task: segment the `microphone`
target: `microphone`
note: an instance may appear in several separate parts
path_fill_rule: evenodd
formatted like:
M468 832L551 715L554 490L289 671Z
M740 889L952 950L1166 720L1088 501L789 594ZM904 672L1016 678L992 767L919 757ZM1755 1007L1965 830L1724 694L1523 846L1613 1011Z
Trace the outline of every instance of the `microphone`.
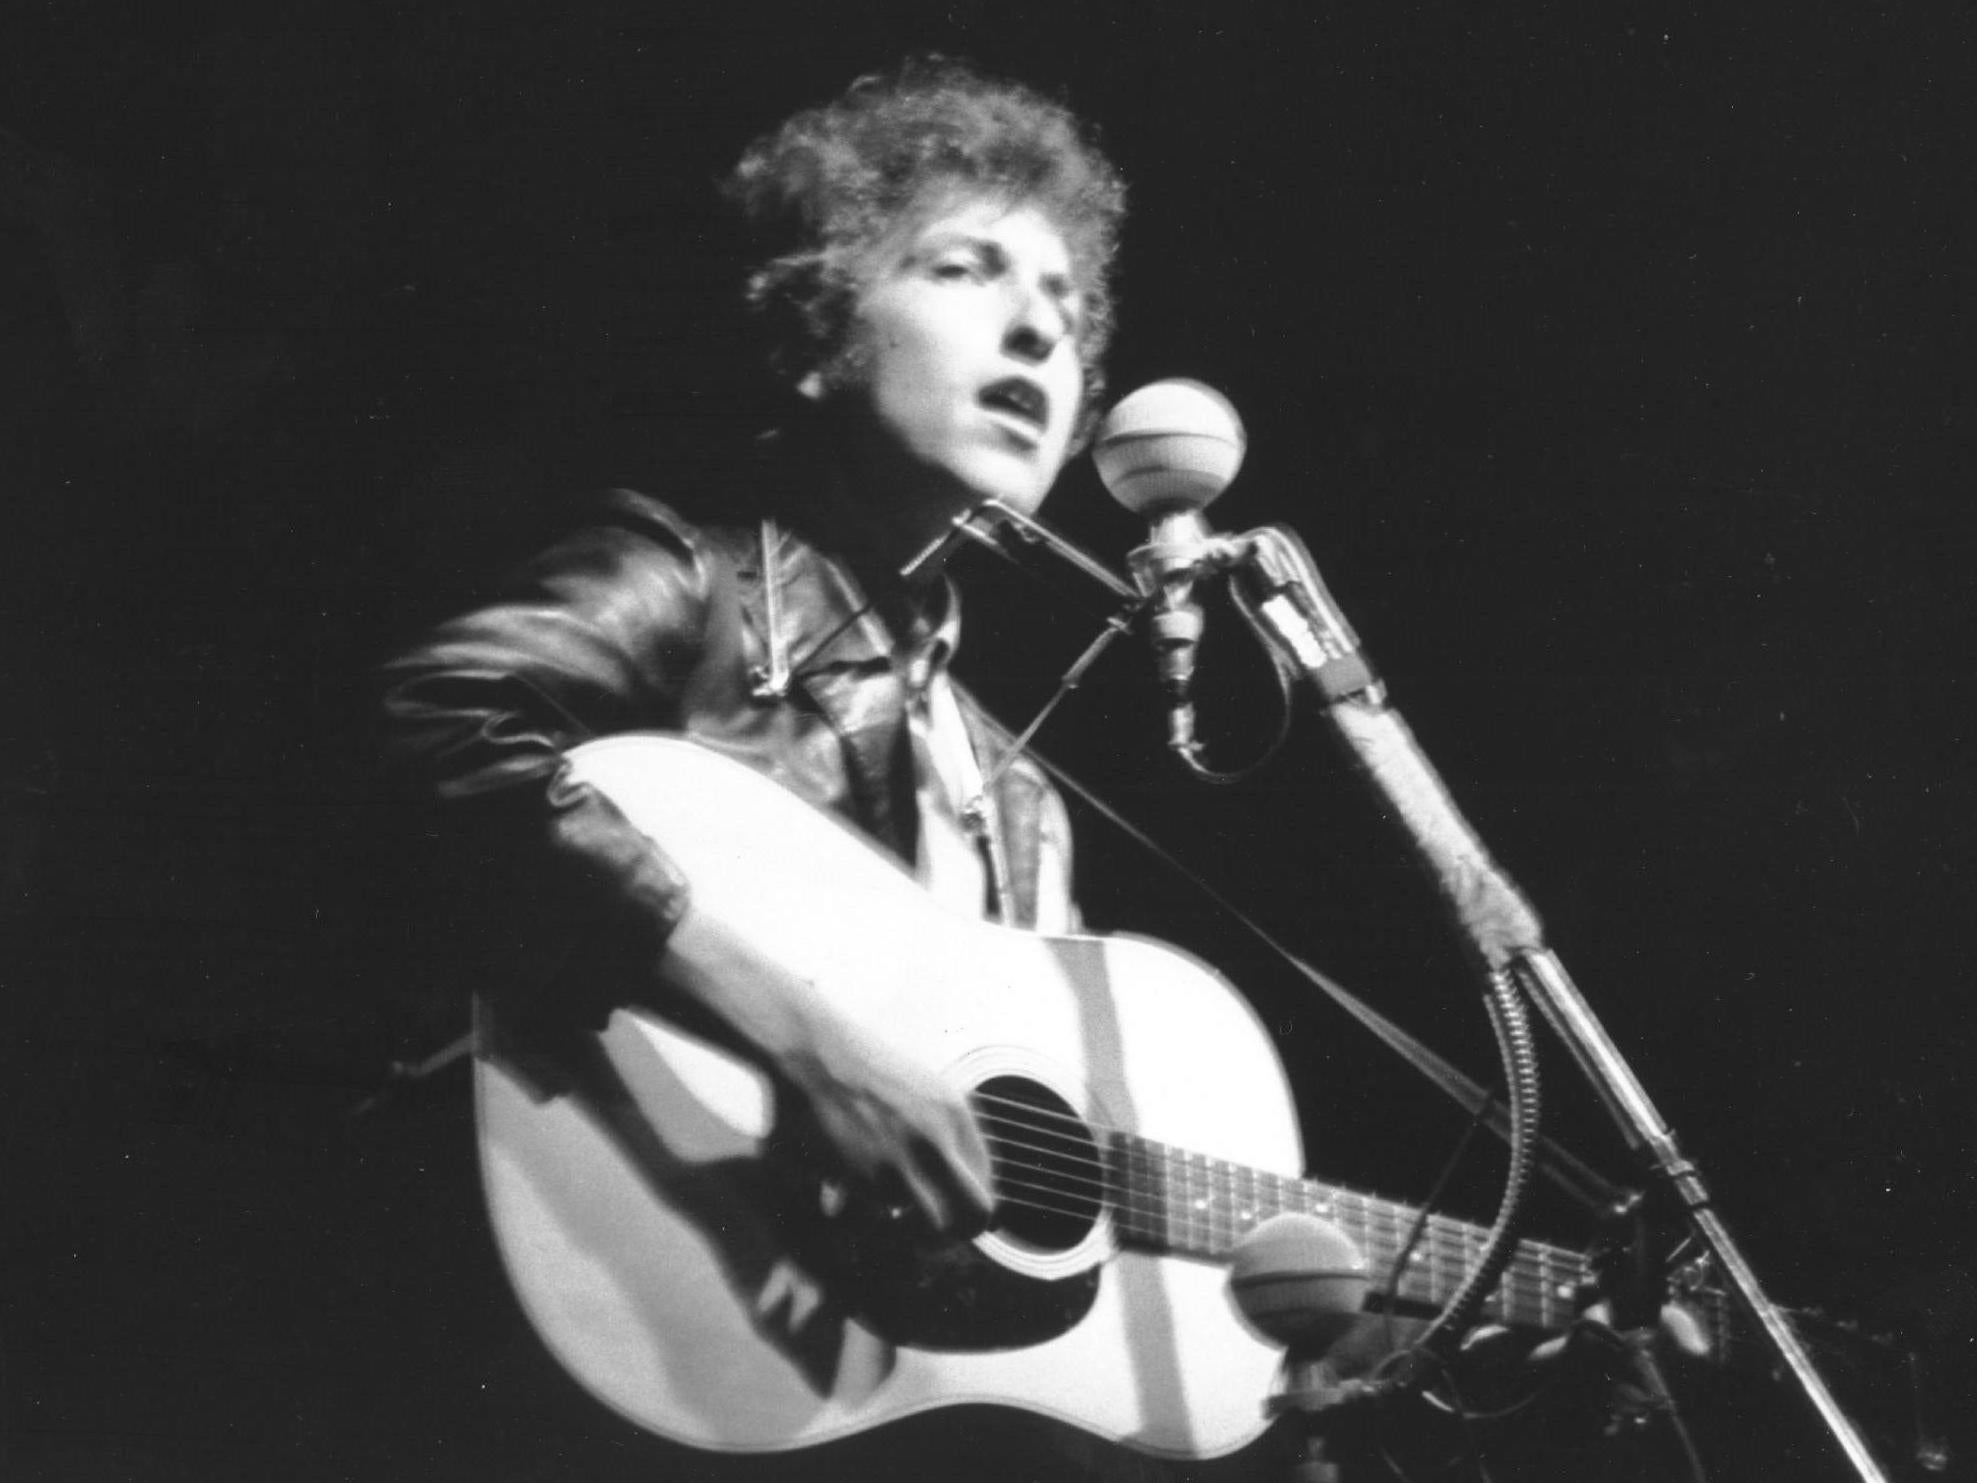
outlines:
M1228 1282L1232 1298L1245 1320L1266 1339L1317 1358L1353 1328L1364 1308L1371 1280L1366 1258L1336 1224L1305 1213L1285 1212L1262 1221L1234 1246Z
M1151 523L1150 540L1128 557L1140 593L1154 598L1151 631L1162 687L1169 701L1169 746L1189 758L1195 753L1191 684L1203 619L1193 596L1193 581L1207 571L1215 556L1214 540L1200 512L1233 481L1246 453L1246 434L1239 416L1224 396L1197 380L1178 378L1151 383L1121 399L1103 419L1094 439L1093 456L1101 480L1116 500Z
M1364 1381L1345 1375L1357 1367L1352 1338L1361 1321L1371 1281L1367 1260L1339 1225L1306 1213L1284 1212L1266 1219L1243 1236L1233 1248L1229 1284L1231 1300L1252 1332L1286 1349L1280 1385L1265 1404L1266 1414L1298 1414L1302 1433L1298 1454L1287 1475L1299 1483L1338 1483L1343 1455L1360 1456L1366 1431L1351 1418L1364 1414L1364 1402L1380 1398ZM1344 1362L1335 1368L1331 1353L1337 1348Z

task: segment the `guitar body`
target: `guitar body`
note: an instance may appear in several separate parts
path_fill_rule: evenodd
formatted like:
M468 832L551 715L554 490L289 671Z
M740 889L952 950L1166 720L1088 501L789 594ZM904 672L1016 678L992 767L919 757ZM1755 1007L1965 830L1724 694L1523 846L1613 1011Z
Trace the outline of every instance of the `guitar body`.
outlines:
M779 1142L772 1089L747 1063L672 1025L624 1010L580 1044L534 1045L483 1003L476 1074L482 1166L494 1230L514 1288L537 1331L567 1370L599 1399L654 1432L703 1448L742 1451L807 1447L942 1405L985 1402L1028 1409L1157 1455L1207 1458L1256 1438L1279 1355L1242 1326L1227 1295L1222 1264L1131 1248L1104 1188L1102 1128L1292 1177L1303 1167L1292 1100L1272 1045L1246 1004L1206 967L1171 949L1133 938L1041 937L951 914L865 841L742 765L681 739L621 736L573 752L573 767L667 849L693 882L697 908L730 920L808 968L843 1012L981 1099L1021 1107L1067 1133L1041 1188L998 1159L996 1191L1012 1214L976 1241L930 1247L883 1214L848 1210Z

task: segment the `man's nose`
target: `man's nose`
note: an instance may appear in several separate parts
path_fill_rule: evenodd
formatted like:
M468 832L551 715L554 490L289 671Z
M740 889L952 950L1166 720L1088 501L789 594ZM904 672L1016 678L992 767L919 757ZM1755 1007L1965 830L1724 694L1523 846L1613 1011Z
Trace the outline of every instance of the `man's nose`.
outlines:
M1063 304L1040 286L1019 284L1013 288L1009 323L1005 339L1005 350L1030 362L1040 363L1048 358L1069 332L1068 314Z

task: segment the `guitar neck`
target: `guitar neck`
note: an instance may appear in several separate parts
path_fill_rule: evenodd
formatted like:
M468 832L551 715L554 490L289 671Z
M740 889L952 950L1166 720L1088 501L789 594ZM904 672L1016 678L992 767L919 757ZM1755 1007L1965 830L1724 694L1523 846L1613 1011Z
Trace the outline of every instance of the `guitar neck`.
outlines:
M1376 1293L1391 1293L1400 1305L1442 1306L1481 1260L1489 1234L1486 1227L1439 1215L1422 1216L1421 1209L1342 1187L1268 1173L1124 1133L1108 1137L1105 1154L1116 1229L1125 1244L1144 1250L1217 1262L1228 1262L1237 1243L1254 1227L1279 1213L1304 1213L1335 1224L1370 1261ZM1509 1325L1555 1330L1571 1322L1578 1310L1581 1290L1595 1278L1590 1260L1578 1251L1521 1240L1501 1282L1486 1301L1482 1316ZM1397 1284L1392 1273L1405 1248L1405 1263Z
M1391 1293L1394 1308L1440 1308L1479 1264L1489 1235L1485 1228L1336 1185L1273 1174L1116 1131L1102 1142L1114 1223L1122 1243L1136 1249L1211 1262L1228 1262L1241 1238L1262 1222L1282 1213L1305 1213L1336 1225L1369 1261L1376 1306ZM1591 1258L1578 1250L1521 1240L1502 1279L1486 1300L1479 1316L1515 1328L1556 1331L1574 1322L1598 1276ZM1868 1334L1812 1313L1792 1316L1801 1341L1844 1379L1858 1403L1873 1405L1892 1435L1905 1435L1914 1419L1901 1408L1913 1405L1913 1356L1887 1335ZM1670 1274L1668 1295L1695 1323L1710 1362L1720 1368L1775 1373L1775 1357L1722 1287L1710 1281L1706 1262L1697 1261ZM1392 1271L1405 1254L1404 1268L1396 1284Z

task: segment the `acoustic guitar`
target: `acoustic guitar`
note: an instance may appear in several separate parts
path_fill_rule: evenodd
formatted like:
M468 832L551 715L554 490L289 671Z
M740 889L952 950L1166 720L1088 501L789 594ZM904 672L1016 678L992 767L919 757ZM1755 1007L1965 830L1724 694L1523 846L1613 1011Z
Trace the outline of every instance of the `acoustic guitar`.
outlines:
M547 1045L479 1005L476 1074L481 1156L493 1227L516 1293L549 1350L597 1398L656 1433L703 1448L739 1451L803 1448L946 1404L987 1402L1030 1410L1161 1457L1227 1454L1258 1436L1281 1352L1247 1328L1226 1291L1230 1253L1248 1230L1280 1211L1306 1211L1336 1223L1368 1259L1374 1287L1424 1311L1452 1294L1483 1248L1484 1228L1437 1215L1427 1221L1397 1280L1389 1272L1419 1214L1403 1204L1305 1179L1293 1099L1271 1041L1247 1004L1208 967L1172 948L1132 937L1043 936L970 920L943 908L886 856L767 777L688 740L630 735L587 744L572 754L574 770L666 848L693 882L697 907L730 919L812 973L847 1016L948 1077L973 1100L992 1149L998 1216L975 1240L934 1242L889 1211L852 1208L784 1145L769 1084L748 1062L671 1023L620 1010L603 1031ZM1523 1242L1484 1316L1513 1328L1569 1325L1594 1271L1574 1250Z

